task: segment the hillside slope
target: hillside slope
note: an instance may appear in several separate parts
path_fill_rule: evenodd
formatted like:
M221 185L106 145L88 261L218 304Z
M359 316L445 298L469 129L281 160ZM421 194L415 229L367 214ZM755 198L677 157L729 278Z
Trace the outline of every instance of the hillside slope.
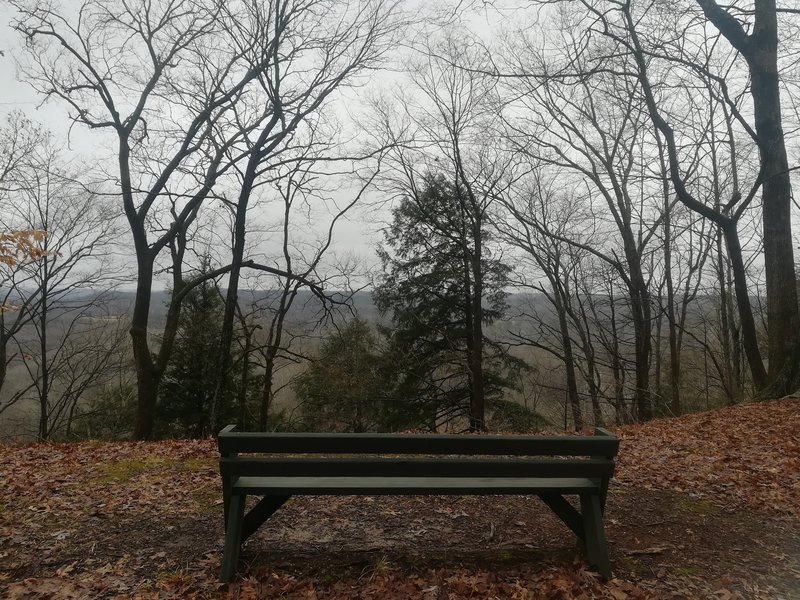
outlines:
M617 478L610 491L607 530L616 579L604 585L577 558L572 536L539 502L523 497L478 498L362 497L293 499L245 546L239 580L230 586L216 583L222 539L220 488L214 440L143 443L88 443L0 446L0 598L488 598L800 598L800 399L779 400L616 429L622 440Z

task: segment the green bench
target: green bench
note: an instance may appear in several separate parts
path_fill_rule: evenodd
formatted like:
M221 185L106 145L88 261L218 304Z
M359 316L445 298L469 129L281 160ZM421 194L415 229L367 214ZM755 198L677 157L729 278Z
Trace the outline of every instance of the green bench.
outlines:
M224 504L225 540L220 580L224 582L232 580L236 569L241 544L293 495L537 495L584 544L588 561L606 579L612 577L603 524L603 516L608 485L613 473L619 440L607 431L598 428L593 436L451 435L258 433L236 432L232 424L221 431L218 438ZM246 512L245 504L248 495L260 496L261 500ZM576 496L579 500L579 511L564 496Z

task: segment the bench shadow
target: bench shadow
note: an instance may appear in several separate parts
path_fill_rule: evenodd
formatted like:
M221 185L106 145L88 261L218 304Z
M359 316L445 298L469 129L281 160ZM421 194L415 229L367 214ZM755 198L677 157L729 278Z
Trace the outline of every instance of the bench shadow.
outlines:
M282 547L254 540L245 545L240 557L239 574L260 577L276 571L285 572L301 578L309 577L324 583L336 580L358 578L388 569L404 572L420 572L444 569L461 569L479 571L513 571L521 569L537 572L555 566L572 564L582 556L577 545L532 547L528 544L513 545L509 543L497 548L419 546L413 549L393 546L389 544L360 549L352 545L338 546L317 545L313 549L303 550L294 546Z

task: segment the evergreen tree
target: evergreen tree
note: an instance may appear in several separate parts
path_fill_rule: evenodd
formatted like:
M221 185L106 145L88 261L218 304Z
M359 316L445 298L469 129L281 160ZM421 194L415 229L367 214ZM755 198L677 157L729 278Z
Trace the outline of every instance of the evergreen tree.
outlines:
M385 273L375 292L375 300L382 314L390 313L393 327L388 332L391 354L402 373L396 390L398 397L433 430L441 423L467 416L471 431L486 429L485 406L509 384L502 374L517 363L496 344L486 338L482 327L500 317L505 307L505 286L510 268L490 253L484 210L471 201L464 188L440 175L427 175L421 189L412 191L393 212L393 222L385 234L385 247L379 250Z
M201 437L217 432L223 425L236 421L236 408L230 400L224 405L217 407L217 423L211 423L211 403L216 381L216 363L219 355L220 337L223 309L223 303L219 293L212 281L207 281L190 291L183 302L174 348L159 397L159 433L163 436L180 436ZM229 399L234 398L235 394L231 392L223 396ZM226 379L230 382L237 379L232 375Z
M302 403L305 426L309 429L319 431L343 431L352 432L383 431L397 428L398 423L392 419L386 400L388 370L373 332L364 320L355 319L326 338L323 342L317 358L295 384L295 390Z

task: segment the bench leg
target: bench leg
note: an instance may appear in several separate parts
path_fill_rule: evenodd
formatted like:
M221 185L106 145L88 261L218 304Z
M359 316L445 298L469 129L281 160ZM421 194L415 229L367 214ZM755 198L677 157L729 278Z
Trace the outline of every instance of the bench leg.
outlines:
M600 498L598 494L580 495L582 517L584 522L585 542L588 562L597 569L601 576L606 580L611 579L612 576L603 524L603 512Z
M581 541L585 541L585 529L583 520L581 515L562 495L554 494L541 494L540 498L564 523Z
M241 537L246 495L240 495L231 495L230 502L230 507L225 532L225 539L224 550L221 568L220 581L224 582L228 582L232 580L237 566L241 542Z
M286 495L277 496L267 495L262 498L244 517L243 521L241 539L242 543L246 540L292 496Z
M227 527L229 516L229 510L231 498L231 487L228 478L223 478L223 507L224 523L224 527L227 531Z

